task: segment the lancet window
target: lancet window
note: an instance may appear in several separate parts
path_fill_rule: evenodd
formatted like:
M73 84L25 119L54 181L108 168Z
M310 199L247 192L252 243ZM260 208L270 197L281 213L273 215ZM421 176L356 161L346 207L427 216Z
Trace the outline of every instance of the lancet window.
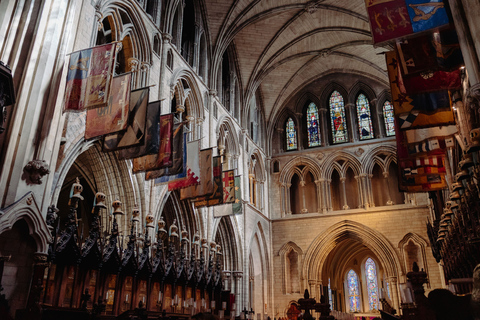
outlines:
M312 102L313 103L310 103L307 109L307 125L308 141L308 145L309 147L313 147L320 146L321 141L320 138L320 133L318 119L318 109L316 105Z
M292 118L288 118L287 122L286 123L286 132L287 146L287 150L296 150L297 148L297 133L295 127L294 120L293 122Z
M356 103L358 121L360 140L365 140L374 138L373 131L369 102L368 98L362 93L358 95Z
M393 106L390 101L386 100L383 106L383 113L384 117L385 125L386 136L394 136L395 134L394 113Z
M367 289L368 297L368 301L370 310L378 310L379 297L378 292L377 272L375 263L372 258L368 258L365 263L365 270Z
M349 311L352 312L359 312L360 310L360 301L359 280L357 273L352 269L348 272L347 276L348 294L348 299Z
M329 102L331 122L333 141L334 144L337 143L347 142L348 138L347 125L345 114L344 100L341 94L337 91L333 91L330 97Z

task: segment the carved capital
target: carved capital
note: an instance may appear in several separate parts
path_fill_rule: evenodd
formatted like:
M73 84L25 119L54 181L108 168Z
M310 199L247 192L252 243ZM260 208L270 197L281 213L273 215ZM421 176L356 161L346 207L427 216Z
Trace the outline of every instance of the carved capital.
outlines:
M133 72L137 71L139 66L140 62L137 58L132 58L134 57L127 59L128 67L129 67L131 72Z
M172 35L169 35L171 34L164 32L166 33L162 33L162 38L165 44L166 43L170 43L172 39Z

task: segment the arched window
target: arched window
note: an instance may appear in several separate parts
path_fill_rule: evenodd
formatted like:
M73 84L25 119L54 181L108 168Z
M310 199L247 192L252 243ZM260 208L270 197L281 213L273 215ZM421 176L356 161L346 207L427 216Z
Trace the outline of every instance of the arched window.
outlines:
M360 140L365 140L374 138L372 125L370 110L369 101L367 97L362 93L358 95L356 103L358 122L360 136Z
M307 109L307 120L308 142L308 147L315 147L320 145L320 133L318 123L318 110L316 105L312 102L313 103L310 103Z
M294 121L290 118L289 117L286 123L286 132L287 146L287 150L293 150L297 149L297 136Z
M383 106L383 112L385 124L386 136L394 136L395 134L394 113L393 107L390 101L386 100Z
M359 284L359 280L357 275L353 269L352 269L347 273L348 295L349 311L352 312L359 312L360 310L360 299Z
M370 310L378 310L378 293L377 272L375 263L372 258L368 258L365 263L365 270L366 280L368 299Z
M331 95L329 101L331 121L333 141L333 143L338 143L347 142L348 136L347 129L347 125L345 115L344 101L342 96L338 91L334 91Z

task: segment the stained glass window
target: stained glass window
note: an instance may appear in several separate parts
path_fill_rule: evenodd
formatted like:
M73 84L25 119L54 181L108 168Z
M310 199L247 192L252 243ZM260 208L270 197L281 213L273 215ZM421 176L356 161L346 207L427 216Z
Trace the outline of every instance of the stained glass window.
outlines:
M331 95L329 100L331 123L332 129L333 143L338 143L347 142L348 139L347 126L345 115L345 111L343 98L338 91L334 91Z
M359 280L357 275L354 270L350 270L347 275L348 290L349 302L349 306L350 312L359 312L360 310L360 301Z
M394 113L393 107L390 101L386 100L384 104L383 109L384 120L385 122L386 136L394 136L395 134Z
M370 258L368 258L365 263L365 269L367 284L368 301L370 310L378 310L378 294L377 275L375 262Z
M295 126L293 121L292 118L288 118L287 122L286 123L286 130L287 146L287 150L293 150L297 149L297 138Z
M334 310L333 299L331 287L330 282L330 277L328 280L328 295L330 307L331 310Z
M367 98L364 94L359 94L356 102L358 121L360 137L360 140L364 140L373 138L373 131L370 111L369 102Z
M318 110L316 105L312 102L313 103L310 103L307 109L307 119L308 141L308 146L311 147L319 146L320 144L320 134L318 122Z

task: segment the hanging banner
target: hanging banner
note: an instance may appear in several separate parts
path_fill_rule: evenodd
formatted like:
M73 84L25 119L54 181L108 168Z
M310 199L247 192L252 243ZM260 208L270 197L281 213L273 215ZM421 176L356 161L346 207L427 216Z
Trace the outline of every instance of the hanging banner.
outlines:
M392 103L394 107L395 114L399 121L399 129L410 129L443 125L454 124L455 123L451 107L451 100L448 90L412 95L406 94L399 68L398 60L394 51L386 53L387 68L391 87Z
M234 183L234 170L230 170L226 171L223 171L222 175L223 191L223 203L233 203L235 200L235 195L234 190L235 192Z
M234 198L234 203L232 205L232 213L235 214L241 214L243 211L243 204L241 194L241 176L235 176L234 185L235 190L234 192L235 200Z
M182 122L174 125L173 135L172 150L172 155L173 163L171 167L155 170L147 171L145 175L147 180L154 179L156 184L166 182L183 177L186 177L186 163L187 159L186 150L186 134L183 133L183 126Z
M200 184L191 186L180 190L180 198L181 200L199 197L213 194L213 148L209 148L200 151L200 169L201 167L200 176Z
M439 0L365 0L366 5L371 27L371 31L374 43L376 44L403 37L436 28L448 25L449 21L444 2Z
M147 155L157 154L159 150L160 138L159 132L160 130L160 101L156 101L148 104L147 108L146 119L145 139L143 140L144 142L138 146L121 149L118 154L118 158L121 160L126 159L131 159L141 157Z
M99 106L107 104L110 90L111 80L115 63L115 50L116 44L108 44L75 52L71 53L68 67L66 87L65 92L64 111L83 111L85 108Z
M200 148L201 140L195 140L187 143L187 160L186 164L187 168L187 175L185 178L173 180L168 183L168 190L171 191L191 186L200 184L200 169L199 160Z
M207 206L212 206L222 204L223 196L222 173L222 167L221 158L221 156L213 157L213 177L214 181L213 192L211 196L201 197L194 202L195 208Z
M103 151L105 152L117 150L144 144L146 131L147 109L149 94L149 88L143 88L131 91L130 97L127 127L126 131L121 132L111 135L104 136L103 147Z
M106 135L121 131L126 129L127 125L130 94L130 89L131 73L127 73L113 78L112 85L112 93L108 100L108 106L87 110L86 118L85 139L89 139Z
M160 115L160 142L158 154L148 155L141 157L133 159L133 173L143 172L144 171L157 170L172 165L172 147L173 125L173 114Z

